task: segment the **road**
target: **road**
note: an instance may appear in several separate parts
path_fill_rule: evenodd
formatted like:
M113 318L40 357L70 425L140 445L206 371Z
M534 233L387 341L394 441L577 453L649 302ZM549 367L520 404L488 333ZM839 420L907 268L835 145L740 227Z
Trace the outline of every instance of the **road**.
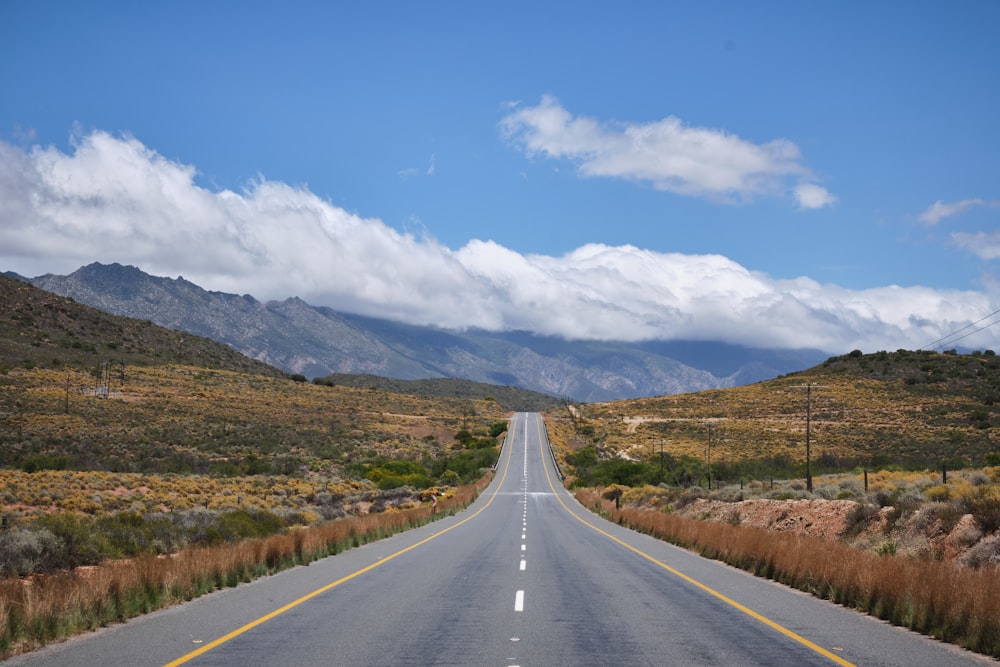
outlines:
M539 414L518 412L512 420L493 483L471 507L456 516L292 570L12 659L10 665L80 666L209 665L458 665L462 666L645 665L904 665L908 667L996 664L988 659L945 645L698 556L598 518L580 506L558 483Z

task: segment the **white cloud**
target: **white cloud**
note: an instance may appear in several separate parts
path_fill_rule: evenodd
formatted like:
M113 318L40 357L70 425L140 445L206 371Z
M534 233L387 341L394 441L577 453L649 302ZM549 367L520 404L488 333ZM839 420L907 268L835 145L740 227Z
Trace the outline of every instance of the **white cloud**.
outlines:
M815 184L809 183L803 183L795 187L794 194L801 208L808 209L816 209L831 205L837 202L837 198L830 193L824 188Z
M970 252L981 259L986 260L1000 259L1000 232L996 231L986 232L979 231L974 233L958 232L952 234L951 241L954 245Z
M748 269L723 256L661 253L630 246L585 245L563 256L524 255L490 241L475 240L454 251L427 237L401 233L380 222L342 210L305 189L259 178L240 191L211 191L194 184L195 168L165 159L133 138L96 132L78 139L69 155L53 148L22 149L0 141L0 268L32 276L47 272L66 273L92 261L131 263L154 275L183 276L207 289L250 294L262 299L299 296L316 305L415 323L455 328L520 329L570 338L629 340L658 339L716 340L762 347L815 347L832 352L920 347L998 308L986 293L894 286L855 291L802 278L785 282ZM970 345L996 348L1000 331L989 330L967 340Z
M809 170L802 165L800 151L794 143L782 138L759 145L721 130L690 126L673 116L651 123L601 123L588 117L574 117L553 98L546 95L537 107L516 107L499 122L502 134L529 154L578 162L581 175L619 178L650 182L658 189L732 203L744 202L759 196L785 196L792 192L802 208L816 208L832 204L837 199L823 188L813 183Z
M988 261L1000 259L1000 232L993 230L987 231L967 231L953 232L950 236L951 244L974 255L980 259ZM971 198L951 203L945 203L939 200L934 203L918 216L919 220L929 225L935 225L947 218L956 217L971 209L981 207L988 207L993 208L1000 207L1000 199Z
M397 174L401 179L406 180L413 176L424 175L429 177L434 175L436 167L435 166L435 156L433 153L430 157L429 166L425 169L422 170L415 167L408 168L397 171Z
M945 203L939 200L934 203L918 216L919 220L930 225L935 225L945 218L957 216L971 208L981 206L1000 206L1000 200L989 201L981 198L972 198L950 203Z

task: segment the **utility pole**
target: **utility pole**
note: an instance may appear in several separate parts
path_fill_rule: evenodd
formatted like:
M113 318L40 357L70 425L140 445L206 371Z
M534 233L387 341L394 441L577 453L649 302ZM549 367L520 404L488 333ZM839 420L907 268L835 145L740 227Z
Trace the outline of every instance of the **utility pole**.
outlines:
M663 440L660 440L660 445L659 478L658 480L661 485L663 482L664 455L663 448Z
M789 388L799 389L803 388L807 390L806 434L806 483L808 492L813 492L813 485L811 471L811 392L813 388L820 388L825 387L814 383L813 384L792 386Z
M708 441L706 451L707 479L708 477L708 490L711 490L712 486L711 475L711 440L712 424L710 421L707 425L708 435Z

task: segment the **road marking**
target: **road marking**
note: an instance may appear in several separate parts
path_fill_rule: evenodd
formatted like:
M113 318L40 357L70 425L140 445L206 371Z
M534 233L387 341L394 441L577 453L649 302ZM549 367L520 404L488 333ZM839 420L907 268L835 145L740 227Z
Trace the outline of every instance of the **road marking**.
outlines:
M578 515L567 506L556 490L547 467L543 465L546 479L549 486L562 508L577 520L597 532L697 588L753 618L782 634L843 667L856 667L855 665L766 617L687 575L607 532ZM541 420L536 420L539 448L544 461L543 439L541 431Z
M525 571L526 569L526 562L523 558L520 562L520 571Z
M515 597L515 601L514 610L517 612L522 612L524 608L524 590L517 590Z
M166 663L163 667L177 667L230 641L256 627L265 623L311 599L363 574L367 573L404 554L415 549L476 518L490 506L499 494L495 491L489 497L486 503L478 510L466 518L384 558L309 593L265 615L260 617L213 641L173 661ZM500 479L496 486L497 490L503 485L509 470L511 458L509 454Z

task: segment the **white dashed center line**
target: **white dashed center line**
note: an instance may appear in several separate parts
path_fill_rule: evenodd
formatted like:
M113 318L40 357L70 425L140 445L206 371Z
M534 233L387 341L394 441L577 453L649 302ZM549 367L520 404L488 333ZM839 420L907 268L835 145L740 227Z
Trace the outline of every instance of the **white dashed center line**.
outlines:
M527 420L524 421L524 440L525 444L524 453L523 492L523 508L521 538L522 542L520 548L521 553L526 552L527 510L529 496L528 485L528 455ZM516 591L514 608L515 612L523 612L524 608L524 589ZM522 557L519 563L519 570L522 572L526 571L526 560Z

